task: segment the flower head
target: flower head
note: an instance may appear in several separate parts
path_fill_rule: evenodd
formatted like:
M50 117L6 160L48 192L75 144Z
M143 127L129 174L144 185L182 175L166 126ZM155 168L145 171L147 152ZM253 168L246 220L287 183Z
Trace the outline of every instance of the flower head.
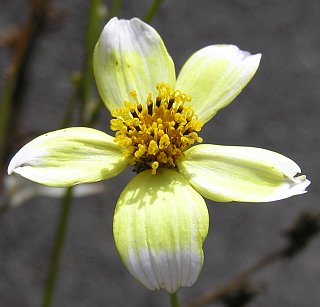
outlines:
M137 93L131 90L131 95L135 103L125 102L125 107L117 108L111 114L116 118L111 121L111 129L116 131L116 141L119 147L124 148L124 155L130 157L130 163L135 166L136 171L139 172L145 169L152 169L152 174L156 174L158 167L172 168L176 168L177 159L183 157L184 151L197 141L202 143L202 139L197 134L201 129L203 123L199 121L197 115L193 112L192 107L186 104L191 101L190 96L173 89L166 83L159 83L157 86L158 93L156 98L152 100L151 94L148 95L146 105L141 104L137 98Z
M78 127L59 130L40 136L23 147L11 161L8 170L45 185L64 187L87 182L94 182L116 176L131 164L137 174L122 192L116 205L113 228L116 246L124 263L133 276L149 289L163 288L172 293L180 287L193 285L202 269L203 257L202 244L206 237L209 224L208 212L203 197L216 201L268 202L304 193L310 182L303 176L295 176L301 170L295 162L277 153L260 148L197 144L203 141L199 134L203 125L209 121L220 109L228 105L241 91L254 75L259 65L261 54L252 55L232 45L211 45L196 52L187 60L176 80L174 65L158 33L150 26L138 19L120 20L113 17L105 27L96 46L94 54L94 70L97 84L101 97L113 117L109 126L116 133L114 137L94 129Z

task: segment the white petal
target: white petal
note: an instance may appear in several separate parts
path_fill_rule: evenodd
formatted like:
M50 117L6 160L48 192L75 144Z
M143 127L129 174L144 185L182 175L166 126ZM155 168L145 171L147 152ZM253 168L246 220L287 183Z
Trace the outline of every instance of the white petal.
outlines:
M204 144L195 146L185 152L184 159L178 162L179 171L188 179L191 184L200 194L209 199L216 201L266 202L278 200L305 193L305 189L310 183L305 176L294 177L301 171L299 167L295 162L284 156L268 150L258 148L229 146L209 145Z
M199 119L205 122L209 121L220 109L226 106L238 95L251 79L255 73L259 65L261 56L260 54L252 55L248 52L244 51L233 45L211 45L200 50L195 53L187 60L180 73L177 80L176 88L184 92L192 97L191 104L195 112L199 117Z
M50 186L61 187L66 187L81 183L94 182L113 177L121 173L128 164L128 159L125 158L115 142L113 137L95 129L80 127L76 127L50 132L38 137L27 144L12 158L8 168L8 174L16 173L30 180Z
M191 286L197 279L202 267L203 261L202 244L207 234L209 222L207 208L203 199L180 174L172 170L164 169L158 169L157 174L152 175L150 170L139 173L127 186L120 196L115 211L113 228L115 241L119 254L131 274L150 290L163 288L173 294L178 288Z
M153 92L155 98L156 90L156 84L160 82L168 82L173 88L175 84L175 70L173 62L159 34L150 26L137 18L129 20L119 20L115 17L108 22L103 31L95 48L94 55L94 72L99 92L105 104L110 111L122 106L125 100L133 100L129 95L131 90L135 90L141 103L145 103L149 92Z

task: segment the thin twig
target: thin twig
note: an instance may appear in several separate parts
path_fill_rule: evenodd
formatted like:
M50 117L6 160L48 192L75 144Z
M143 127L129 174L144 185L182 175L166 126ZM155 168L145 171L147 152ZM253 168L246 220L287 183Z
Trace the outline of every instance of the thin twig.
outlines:
M14 52L13 59L7 71L4 82L1 99L0 110L0 161L5 164L6 160L6 156L9 152L8 148L8 132L10 132L12 136L12 130L14 127L12 124L14 100L17 96L20 81L21 81L25 65L28 59L28 55L32 47L33 41L46 15L45 13L48 4L48 0L33 0L31 3L31 11L27 23L20 30L15 32L14 43ZM11 45L13 45L13 41L11 41ZM12 125L12 129L8 127Z
M91 116L90 108L90 104L93 100L96 89L94 81L93 68L93 53L95 45L99 37L102 26L103 21L105 17L101 11L102 4L101 0L91 0L90 7L89 6L88 24L86 37L84 67L80 87L79 97L82 105L80 124L84 125L90 120Z
M239 289L246 284L251 276L258 271L279 260L288 259L295 256L304 249L313 237L320 232L320 212L316 211L305 211L300 214L285 231L284 234L287 238L287 242L286 246L277 250L263 258L248 269L235 277L225 284L217 289L214 289L204 294L197 298L185 307L198 307L218 300L222 300L226 298L235 290Z
M72 188L68 188L62 200L62 206L60 210L60 216L58 224L56 233L54 250L52 255L49 272L48 274L48 278L43 296L42 303L41 307L48 307L52 305L53 295L54 297L54 292L57 280L63 248L64 243L67 230L68 223L72 201Z
M209 303L220 299L226 295L229 291L237 287L242 283L246 281L252 274L279 260L283 258L284 249L282 248L265 257L260 260L248 269L238 275L234 277L224 285L216 289L210 291L202 295L194 300L189 304L185 307L196 307L203 306Z
M165 1L163 0L154 0L150 6L143 19L144 19L145 22L151 22L154 16L159 9L162 4Z
M94 46L101 28L100 24L101 22L101 17L99 14L99 5L101 4L101 0L91 0L90 5L88 21L88 27L86 43L86 52L82 77L80 84L75 86L75 92L79 93L82 104L80 119L82 121L86 124L86 117L84 116L86 111L87 105L90 101L94 87L92 67L92 55ZM72 199L72 192L69 188L63 200L58 227L57 225L55 244L53 254L49 270L48 279L43 296L42 307L50 307L52 304L56 287L62 254L64 242L66 234ZM73 108L74 103L72 102L75 97L71 99L71 104L66 111L65 121L63 123L64 126L68 126L68 120L71 120L70 112ZM92 120L90 114L88 117L88 121Z

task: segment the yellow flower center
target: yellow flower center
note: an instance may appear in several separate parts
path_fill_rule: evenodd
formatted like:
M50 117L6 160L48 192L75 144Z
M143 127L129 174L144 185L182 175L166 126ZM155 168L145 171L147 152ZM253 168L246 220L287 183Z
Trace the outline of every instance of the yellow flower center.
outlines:
M173 90L167 83L159 83L156 87L158 91L156 99L152 101L152 93L148 95L145 106L141 104L138 100L136 92L133 90L129 93L134 102L125 101L124 106L114 110L111 114L114 118L110 122L112 131L116 131L115 135L115 139L119 147L124 149L124 156L131 157L130 163L135 166L135 171L138 172L150 168L154 175L158 167L174 168L176 165L176 161L188 147L196 142L202 142L202 138L198 136L198 132L202 129L203 123L199 121L191 106L186 105L191 101L191 97L178 90Z

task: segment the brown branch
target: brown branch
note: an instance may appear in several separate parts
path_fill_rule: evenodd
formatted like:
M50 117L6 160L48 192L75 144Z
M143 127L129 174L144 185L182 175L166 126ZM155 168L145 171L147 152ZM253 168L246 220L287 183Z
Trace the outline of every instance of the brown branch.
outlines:
M0 32L0 47L5 47L14 48L16 44L16 43L21 35L21 30L18 26L14 26L10 28L5 30L5 31Z
M48 4L48 0L31 0L31 11L27 22L24 27L21 27L20 32L19 38L15 42L15 54L12 62L9 68L8 73L10 79L19 74L27 55L33 41L33 39L37 31L44 20Z
M13 108L16 103L16 99L18 95L18 90L22 77L25 65L27 61L29 53L31 49L33 41L46 15L45 13L47 9L48 0L31 0L31 11L28 19L25 25L19 28L14 28L10 30L5 34L2 34L2 44L6 44L13 48L13 57L5 75L3 88L2 88L0 124L0 161L5 164L6 160L6 157L9 151L8 147L9 147L8 143L9 139L8 136L9 130L11 135L15 130L13 112Z
M279 260L290 259L303 250L314 236L320 232L320 212L307 211L301 213L292 223L284 233L288 241L286 246L277 250L263 258L245 271L233 278L224 285L216 289L211 290L197 298L185 307L200 307L217 300L226 301L231 296L235 294L253 295L257 292L255 288L252 288L248 281L251 276L255 273Z
M284 250L280 249L267 256L256 263L251 267L245 271L234 277L224 285L216 289L211 290L197 298L185 307L196 307L203 306L211 302L223 299L229 292L233 292L235 289L239 289L242 284L247 281L248 278L254 273L260 270L278 260L282 259Z

